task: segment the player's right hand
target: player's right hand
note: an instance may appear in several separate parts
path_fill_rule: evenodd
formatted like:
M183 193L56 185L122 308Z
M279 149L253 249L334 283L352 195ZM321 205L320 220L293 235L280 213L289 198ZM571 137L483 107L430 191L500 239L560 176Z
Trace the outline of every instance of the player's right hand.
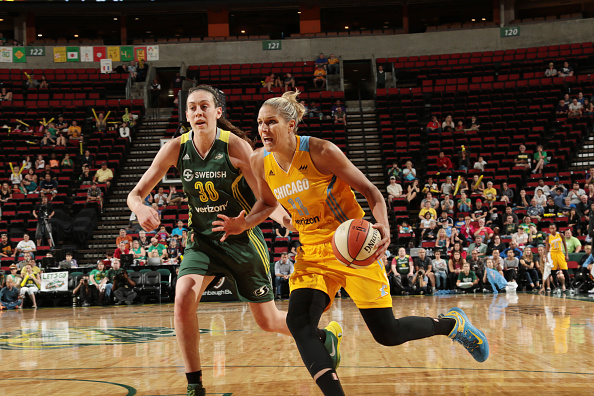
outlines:
M160 224L159 214L154 209L144 205L141 205L136 214L139 223L144 230L148 232L155 230Z

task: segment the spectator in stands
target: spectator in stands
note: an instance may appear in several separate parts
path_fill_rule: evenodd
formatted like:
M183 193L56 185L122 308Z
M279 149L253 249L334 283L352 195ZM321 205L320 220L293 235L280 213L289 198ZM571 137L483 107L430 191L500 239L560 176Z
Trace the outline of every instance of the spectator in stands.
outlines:
M52 201L55 197L57 193L58 184L57 180L51 178L49 174L45 174L45 179L40 182L39 189L42 196L43 197L51 194L51 198L49 198L49 201Z
M7 233L3 233L0 238L0 257L14 257L15 253L16 252L13 244L8 239Z
M555 69L554 64L553 62L550 62L547 69L545 70L544 75L546 77L556 77L558 74L557 70Z
M556 217L559 212L559 209L555 203L553 196L549 196L547 199L547 204L543 208L543 216L546 217Z
M152 237L151 240L151 244L148 249L148 256L149 258L153 257L157 257L162 259L166 259L167 257L167 253L166 246L162 244L161 245L156 237Z
M288 285L289 279L294 270L293 263L291 260L289 260L287 252L282 252L280 260L276 261L274 265L275 279L275 297L280 300L282 296L282 284L284 283Z
M486 253L487 255L491 255L494 250L502 251L506 249L507 247L505 243L501 241L501 236L499 235L494 235L487 247L487 251ZM516 231L514 231L514 232L508 235L506 233L506 236L510 236L516 232ZM515 226L515 230L516 230L517 230L517 226Z
M476 116L472 116L469 122L468 123L467 127L464 131L466 132L471 131L478 131L480 127L480 125Z
M125 246L126 249L130 249L130 247L133 241L133 238L129 235L127 235L126 230L122 228L122 229L119 230L119 235L116 239L116 244L115 242L116 247L120 247L120 243L124 242ZM115 256L118 258L120 257Z
M85 163L88 167L92 167L94 163L94 156L92 155L91 154L89 150L87 150L89 149L85 150L84 154L81 158L81 164L84 168Z
M49 88L49 84L45 75L43 74L42 73L39 88L40 89L47 89Z
M140 244L145 250L145 251L148 250L148 249L151 244L151 240L146 235L146 231L145 231L141 229L139 232L138 240Z
M550 190L555 192L553 196L555 203L556 207L561 207L563 206L565 201L566 195L564 191L564 188L560 187L554 187Z
M455 126L451 115L447 115L445 120L443 121L442 126L441 128L443 132L454 132Z
M584 190L580 188L580 186L578 182L574 182L573 185L573 189L569 191L568 190L567 197L571 199L571 204L575 205L579 204L581 200L580 197L585 194Z
M31 264L32 268L34 268L35 273L39 272L39 268L36 264L34 259L33 258L33 253L31 252L25 252L23 256L21 261L19 261L17 265L18 269L21 271L21 275L22 277L24 271L27 264Z
M136 298L137 294L133 289L137 284L131 279L130 279L126 270L120 268L120 260L114 259L112 264L112 268L108 273L108 275L113 284L112 290L115 298L115 305L120 305L125 302L128 305L132 305L135 298Z
M314 87L317 88L324 88L326 85L326 72L323 67L318 64L315 69L313 74L314 78L313 79Z
M98 182L100 184L106 184L107 188L109 188L112 180L114 176L112 170L107 167L107 163L103 162L101 165L101 169L97 170L95 175L93 179L94 182Z
M158 206L162 206L166 204L167 202L168 194L164 193L164 191L163 187L158 187L158 192L154 195L153 200L153 202L157 203Z
M416 169L412 167L414 166L410 160L406 162L405 167L402 172L402 173L404 180L408 181L412 181L416 179L417 178L417 174Z
M507 182L503 182L501 185L501 194L500 199L507 204L514 202L514 190L511 188L509 188Z
M40 202L32 212L33 216L37 219L37 227L36 232L37 246L41 246L42 241L44 237L47 238L48 244L51 248L53 245L51 236L52 228L50 220L55 214L53 206L48 200L47 195L43 195Z
M522 210L526 209L530 206L530 202L531 198L530 196L526 194L526 190L525 189L521 189L518 198L517 197L516 208L518 210Z
M318 57L316 58L315 63L316 67L321 67L324 69L326 69L328 64L328 60L324 55L323 53L320 53Z
M167 198L167 205L173 204L174 205L178 205L178 207L181 207L182 203L184 203L188 201L186 197L184 196L183 192L178 192L176 188L176 186L172 185L171 184L169 194Z
M435 247L436 249L441 248L449 248L450 242L444 228L437 228L437 237L436 235L435 242ZM436 227L439 225L436 221ZM447 224L447 219L446 222Z
M531 234L524 231L524 228L520 227L517 232L513 235L512 236L512 240L518 247L522 248L529 244L529 243L533 241L530 240Z
M487 215L487 209L483 207L481 199L477 199L473 208L471 216L474 221L478 221L480 219L486 219Z
M441 134L442 130L436 116L434 114L431 118L431 121L429 121L426 127L426 131L427 135L431 135L433 133Z
M16 247L14 257L19 257L25 254L26 253L34 253L37 249L35 243L31 240L30 239L29 234L25 233L23 236L23 240L19 241Z
M0 290L0 310L5 308L9 310L16 308L21 308L23 300L20 298L20 294L14 280L9 277L6 281L6 286Z
M544 206L546 203L546 196L541 188L537 190L535 190L536 194L533 198L533 200L536 200L537 205L542 206Z
M515 282L518 278L518 274L519 262L518 258L515 257L514 250L510 248L507 250L505 259L503 261L503 267L505 279L509 282Z
M71 125L68 129L68 135L70 139L76 139L81 140L82 138L82 132L81 127L77 125L77 121L73 120Z
M97 182L93 183L93 179L94 179L92 175L90 175L90 170L89 166L85 165L83 165L83 171L81 175L79 177L79 183L82 185L97 184L95 183Z
M435 221L431 219L432 215L430 211L425 211L423 216L419 215L420 222L419 227L421 239L422 240L426 239L424 238L426 231L430 229L432 221L434 223ZM426 209L421 209L424 210Z
M558 72L559 77L567 77L572 76L574 75L574 71L572 67L570 67L568 62L566 61L565 61L559 73Z
M482 196L485 200L486 204L491 207L493 204L497 199L497 190L493 187L493 183L490 181L487 182L487 187L483 192Z
M403 192L402 187L400 184L396 183L396 177L391 175L390 179L390 183L387 187L388 197L388 206L391 210L392 201L396 198L401 197Z
M539 179L538 181L538 185L539 186L535 187L534 195L536 196L538 190L541 190L542 192L545 196L549 196L551 191L549 187L545 184L543 179Z
M109 301L111 294L113 284L108 282L109 280L105 266L102 261L97 261L97 267L90 272L89 277L89 284L95 287L99 292L99 304L102 305L104 304L103 300L106 295Z
M492 253L492 259L494 267L493 268L500 272L502 276L504 275L503 270L504 264L500 254L500 250L494 249Z
M483 236L475 233L474 242L469 245L467 249L467 253L471 253L475 250L477 250L480 257L486 255L488 246L487 244L483 243Z
M407 194L406 198L409 203L413 201L420 193L419 183L418 179L415 179L411 185L410 183L407 189Z
M435 276L432 270L432 262L430 258L426 256L426 251L424 248L420 248L418 254L419 254L418 258L414 259L414 263L415 271L417 274L421 271L423 271L425 276L429 279L429 285L432 289L433 292L435 292Z
M445 213L447 217L447 215L453 215L455 210L455 205L454 201L450 199L450 195L449 194L445 194L443 199L440 205L441 207L442 213Z
M474 164L473 168L482 171L480 172L484 172L485 168L485 165L487 165L487 163L482 156L479 156L477 161Z
M158 80L157 78L154 78L149 88L150 96L151 107L154 108L158 108L159 106L159 98L161 91L161 85Z
M323 117L323 114L320 109L318 105L315 102L311 101L308 108L310 118L319 118L321 121Z
M539 231L536 226L530 226L529 233L529 245L533 247L537 247L540 245L544 245L545 241L545 239L549 236L543 231Z
M137 66L135 61L131 61L129 66L127 68L130 78L131 77L133 83L136 80L137 76Z
M470 270L470 263L464 263L461 271L458 275L456 282L456 287L461 290L465 293L477 291L478 287L479 279L475 273Z
M51 169L58 169L60 165L60 164L57 158L56 153L51 153L50 158L49 164Z
M35 295L41 287L41 281L38 274L34 273L32 265L28 262L25 266L23 274L23 279L21 283L20 295L24 299L25 295L28 294L33 304L32 308L37 308Z
M172 237L176 235L178 235L180 238L183 234L183 230L187 230L184 226L184 225L183 221L179 220L178 220L177 224L177 228L173 229L171 235Z
M396 294L405 294L407 289L412 286L412 280L414 276L413 268L414 269L412 258L406 254L405 248L401 247L398 251L398 255L393 258L391 264L391 269L389 278Z
M585 97L583 105L582 114L585 115L589 116L594 114L594 106L592 102L588 99L586 98Z
M63 269L74 268L78 268L78 264L76 259L73 258L73 253L68 251L65 255L65 259L61 261L60 260L59 267Z
M557 117L563 117L567 116L568 112L569 112L569 108L568 104L565 103L565 100L561 99L555 110L556 112Z
M453 170L453 165L450 158L445 156L445 152L441 151L437 160L437 164L439 171L444 171Z
M582 245L580 241L576 237L572 236L572 232L571 229L566 229L564 233L565 241L565 243L567 247L567 254L578 253L582 250Z
M379 89L384 89L386 85L386 74L382 65L379 65L378 67L376 79L376 88Z
M465 150L463 150L459 153L458 160L458 170L464 171L468 171L469 168L470 170L470 160L468 154Z
M263 85L267 90L268 92L272 92L272 87L281 87L282 85L280 79L280 77L276 76L274 73L270 73L265 79L263 83Z
M452 177L448 175L449 176L446 176L445 182L441 184L440 191L441 195L445 197L445 195L449 195L453 197L453 194L455 187L454 183L452 181Z
M335 112L334 113L334 124L342 124L346 126L347 125L346 118L346 113L343 111L341 106L337 107Z
M40 169L44 169L45 167L45 161L42 155L43 154L38 154L37 158L35 162L35 169L39 170Z
M528 152L527 154L525 145L521 144L519 147L519 152L514 160L515 166L524 168L525 170L529 170L531 166L530 165L530 160Z
M293 90L295 90L295 80L291 73L289 72L287 72L283 80L284 90L285 92L289 91L289 87Z
M547 152L543 151L543 149L542 145L538 145L537 150L534 154L534 161L536 164L535 168L532 172L533 174L536 173L541 173L543 170L544 166L548 164L549 161Z
M458 211L463 212L470 212L471 210L471 206L472 204L470 198L467 197L466 193L462 192L460 198L457 203L457 207Z
M481 236L483 241L485 241L485 243L488 243L491 239L493 237L494 233L493 229L485 225L485 219L481 217L478 221L478 227L474 229L476 230L474 232L474 236Z
M96 181L92 181L91 187L88 188L87 193L87 203L94 202L98 203L100 211L102 211L103 201L102 192L98 185ZM81 177L85 176L85 174L84 173ZM88 168L87 166L87 170L88 172Z
M7 101L12 101L13 97L12 92L7 90L7 88L6 87L2 87L0 91L0 102L4 101L9 102Z
M119 242L118 246L115 250L112 256L116 259L120 259L122 254L130 254L129 245L125 242L127 241L123 240Z
M448 263L441 256L441 251L436 249L435 253L435 257L432 261L432 270L433 270L436 282L436 289L443 290L447 288L447 273Z
M165 225L160 225L158 232L156 234L157 239L161 242L165 242L169 240L170 235L167 231Z
M339 74L340 69L339 66L340 60L333 55L335 54L331 54L329 59L328 57L328 67L327 65L328 70L328 74Z
M424 208L426 203L428 202L430 203L430 207L434 209L434 210L438 210L440 205L438 199L434 197L432 193L431 192L427 192L425 197L421 202L421 208Z
M25 177L22 181L20 187L20 191L24 194L32 194L37 193L38 189L38 185L36 181L38 176L34 174L32 170L29 170Z
M568 117L571 118L577 118L581 117L582 113L583 106L579 102L577 98L573 98L571 103L569 104Z
M393 175L397 181L400 181L400 178L402 170L399 168L397 162L393 162L392 167L388 169L388 176L390 179Z
M530 247L526 247L523 252L523 254L519 261L519 272L520 278L526 278L532 290L536 290L540 289L540 282L538 272L536 268L536 260L535 260Z
M67 132L68 130L69 125L68 124L64 119L63 115L60 114L58 117L58 120L56 124L56 129L63 132Z
M448 268L449 272L448 276L450 280L450 284L452 285L456 284L459 275L462 271L464 263L466 265L466 261L461 255L461 251L453 251L450 256L450 258L448 261Z
M6 182L2 182L2 186L0 189L0 203L6 203L12 200L12 191L9 186L10 185Z
M40 143L41 145L41 147L48 147L50 146L55 148L56 142L55 138L53 138L48 130L46 129L44 133L44 137L42 139Z
M146 252L143 246L140 245L140 241L135 239L132 243L132 245L130 250L130 254L133 254L134 258L134 263L137 265L144 265L144 264L146 260Z
M428 177L426 182L423 188L422 192L425 194L432 193L430 194L439 193L439 189L438 188L437 183L435 183L432 177ZM432 207L436 208L438 202L432 201ZM432 199L437 199L432 197L434 196L431 196Z
M74 169L74 163L69 154L67 152L64 156L64 157L60 163L60 167L63 169Z

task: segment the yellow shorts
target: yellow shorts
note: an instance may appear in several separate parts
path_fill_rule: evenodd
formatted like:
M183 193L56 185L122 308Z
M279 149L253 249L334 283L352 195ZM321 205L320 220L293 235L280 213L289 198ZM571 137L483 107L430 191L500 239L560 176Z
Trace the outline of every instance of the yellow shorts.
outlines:
M289 279L290 291L303 288L307 288L319 290L327 294L330 298L330 303L325 310L329 309L338 290L343 287L360 309L393 307L390 293L389 282L383 265L377 261L365 268L360 269L348 268L338 261L332 251L331 242L317 245L302 246L299 248L293 273Z
M562 252L551 252L551 256L553 268L551 269L554 271L561 269L562 270L566 270L568 269L568 265L565 256L566 255Z

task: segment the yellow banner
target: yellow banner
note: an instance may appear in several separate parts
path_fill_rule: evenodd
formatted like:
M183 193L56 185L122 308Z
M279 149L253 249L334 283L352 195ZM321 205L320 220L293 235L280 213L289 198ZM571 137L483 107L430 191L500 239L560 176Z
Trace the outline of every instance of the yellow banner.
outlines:
M66 47L54 47L54 62L59 63L67 62L66 49Z
M120 47L107 47L107 58L110 59L115 62L119 62L120 60Z

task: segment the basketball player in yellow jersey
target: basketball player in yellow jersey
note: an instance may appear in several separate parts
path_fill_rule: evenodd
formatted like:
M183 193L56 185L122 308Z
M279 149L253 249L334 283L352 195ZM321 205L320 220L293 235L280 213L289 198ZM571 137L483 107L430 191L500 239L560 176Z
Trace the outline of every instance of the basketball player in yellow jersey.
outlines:
M325 340L321 340L315 330L322 313L329 308L338 289L344 287L359 309L371 333L380 344L390 346L435 335L445 335L463 344L477 361L482 362L488 357L489 349L487 340L483 333L471 324L462 310L455 308L437 318L416 317L394 318L388 282L383 266L379 261L363 269L351 269L341 264L332 253L331 240L336 228L347 219L363 217L364 213L356 201L351 186L365 196L377 222L374 226L382 235L375 257L380 258L390 244L390 232L385 201L381 193L347 158L334 144L320 139L295 135L305 110L297 100L298 92L287 92L283 96L267 100L260 110L258 118L259 133L264 146L251 155L250 162L263 200L269 201L276 198L291 214L293 226L299 231L302 245L296 257L295 270L290 279L291 292L287 317L287 325L295 340L304 363L315 381L325 395L345 395L333 365L333 348L328 352L324 345ZM221 220L215 221L213 231L225 231L225 236L241 233L247 226L253 226L258 212L267 206L257 201L248 217L243 214L234 218L218 215ZM332 346L335 340L330 334Z
M557 271L561 270L563 272L564 278L561 279L562 291L565 292L566 288L566 284L569 280L568 266L567 261L569 261L567 250L566 242L563 236L557 232L557 227L553 222L549 228L550 234L546 240L545 254L551 253L552 266L551 273L555 286L558 284L557 275Z

